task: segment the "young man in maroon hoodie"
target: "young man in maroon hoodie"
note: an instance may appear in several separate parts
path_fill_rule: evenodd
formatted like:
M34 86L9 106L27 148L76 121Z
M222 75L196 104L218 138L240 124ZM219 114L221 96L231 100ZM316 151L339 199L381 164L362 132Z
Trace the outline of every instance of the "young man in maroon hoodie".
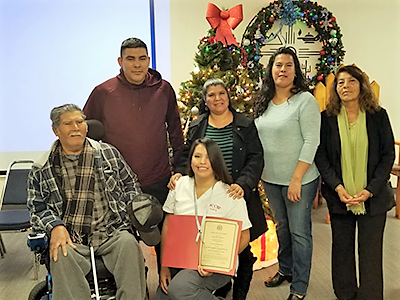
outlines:
M138 38L128 38L122 42L118 63L121 67L120 74L95 87L88 99L83 110L88 119L96 119L103 123L104 127L103 141L113 145L120 151L131 168L138 176L142 191L154 195L163 205L168 193L167 185L171 174L171 161L173 166L178 160L183 148L183 139L179 113L176 100L176 96L172 87L167 81L163 80L160 73L153 69L149 68L150 60L146 44ZM167 135L174 153L171 159L169 155ZM156 248L158 264L160 258L158 245Z

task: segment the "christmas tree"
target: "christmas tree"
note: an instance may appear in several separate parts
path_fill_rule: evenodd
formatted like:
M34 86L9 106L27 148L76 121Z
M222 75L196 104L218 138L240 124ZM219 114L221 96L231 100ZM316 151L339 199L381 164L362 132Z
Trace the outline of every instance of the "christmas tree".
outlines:
M225 45L220 41L216 41L216 29L211 29L206 36L201 39L199 44L197 53L195 55L196 68L190 74L192 78L182 83L179 93L179 100L178 104L180 109L182 121L187 123L198 114L201 100L202 88L203 84L210 78L221 78L227 86L234 109L241 112L251 115L253 106L253 98L259 83L250 78L246 68L246 54L242 48L233 44L229 45Z

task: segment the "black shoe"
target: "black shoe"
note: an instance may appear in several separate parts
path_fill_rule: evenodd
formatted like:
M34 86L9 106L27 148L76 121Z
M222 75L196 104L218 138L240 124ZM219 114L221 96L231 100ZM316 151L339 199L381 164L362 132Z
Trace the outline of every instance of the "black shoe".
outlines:
M264 281L265 286L270 287L276 287L282 284L285 280L289 282L289 283L292 282L292 276L287 276L283 275L278 272L273 276L269 277L268 279ZM293 299L295 299L294 297Z
M290 294L287 300L301 300L305 298L305 296L301 297L298 296L294 294Z

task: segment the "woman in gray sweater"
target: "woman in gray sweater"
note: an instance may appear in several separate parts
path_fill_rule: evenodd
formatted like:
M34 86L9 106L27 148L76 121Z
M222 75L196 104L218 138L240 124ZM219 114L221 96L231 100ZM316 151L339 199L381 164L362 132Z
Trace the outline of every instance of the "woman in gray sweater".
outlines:
M290 293L288 300L303 299L306 294L310 275L312 251L311 216L312 203L315 197L319 181L319 174L314 162L314 158L319 142L320 120L319 106L314 97L309 92L304 76L301 71L299 61L293 48L284 47L277 50L271 57L269 61L261 90L255 102L255 122L264 151L264 167L261 179L276 222L279 245L278 257L279 269L277 273L265 281L266 287L277 287L285 281L291 282Z

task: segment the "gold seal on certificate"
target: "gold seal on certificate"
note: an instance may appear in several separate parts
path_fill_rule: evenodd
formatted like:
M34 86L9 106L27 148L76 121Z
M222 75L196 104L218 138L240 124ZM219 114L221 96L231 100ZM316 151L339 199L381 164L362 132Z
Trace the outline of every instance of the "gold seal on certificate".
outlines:
M202 229L201 240L199 255L199 265L208 271L223 273L234 275L236 268L237 259L241 228L241 222L233 220L217 218L206 218L205 223Z

